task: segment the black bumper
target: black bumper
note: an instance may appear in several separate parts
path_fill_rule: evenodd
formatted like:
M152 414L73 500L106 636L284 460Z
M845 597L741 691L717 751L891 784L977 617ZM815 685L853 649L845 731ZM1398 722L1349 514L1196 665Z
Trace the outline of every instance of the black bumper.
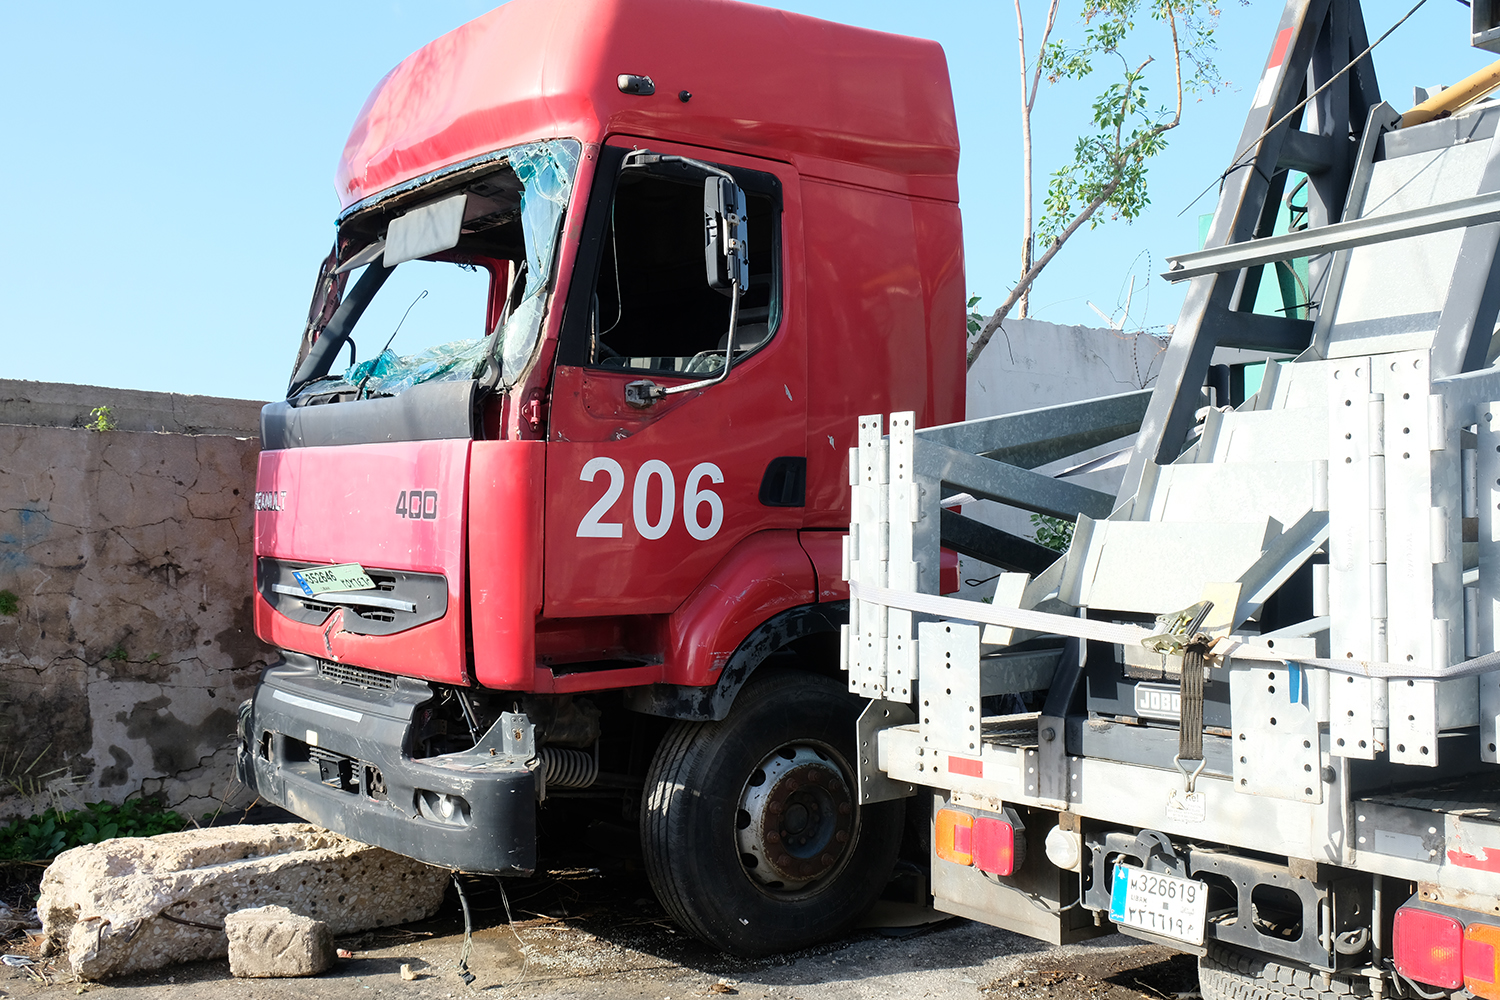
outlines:
M258 795L317 825L425 862L462 871L503 874L531 872L535 867L536 761L507 750L494 729L471 751L415 760L403 752L417 710L435 696L428 682L392 676L388 689L378 690L322 679L315 659L287 653L284 659L266 670L254 696L240 708L237 768L240 779Z

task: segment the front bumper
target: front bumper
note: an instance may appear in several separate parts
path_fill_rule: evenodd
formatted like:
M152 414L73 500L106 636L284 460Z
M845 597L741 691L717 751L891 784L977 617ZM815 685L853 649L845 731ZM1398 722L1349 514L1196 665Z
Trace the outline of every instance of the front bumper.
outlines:
M237 768L240 779L259 796L327 829L432 864L464 871L501 874L529 872L535 868L536 761L529 742L513 738L514 723L502 718L473 750L423 759L410 758L405 751L417 711L435 696L430 683L415 679L341 669L342 682L323 675L316 659L286 652L284 659L266 670L253 698L240 707ZM374 677L384 688L348 682L348 676Z

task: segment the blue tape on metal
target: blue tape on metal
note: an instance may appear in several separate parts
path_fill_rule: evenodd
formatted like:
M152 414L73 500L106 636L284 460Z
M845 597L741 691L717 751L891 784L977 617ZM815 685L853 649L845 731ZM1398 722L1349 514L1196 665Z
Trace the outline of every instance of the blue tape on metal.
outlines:
M1111 893L1110 912L1111 919L1118 923L1123 922L1125 915L1126 896L1128 889L1128 871L1125 866L1117 864L1114 868L1114 873Z

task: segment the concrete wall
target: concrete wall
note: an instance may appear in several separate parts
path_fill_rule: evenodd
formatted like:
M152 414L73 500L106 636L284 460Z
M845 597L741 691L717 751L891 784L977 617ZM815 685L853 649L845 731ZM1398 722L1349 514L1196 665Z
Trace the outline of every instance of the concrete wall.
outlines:
M1009 319L994 336L967 376L967 417L972 419L1150 387L1158 374L1168 341L1165 336L1077 326L1062 326L1036 320Z
M66 805L152 795L191 817L214 808L231 787L236 706L251 692L270 651L255 639L251 620L252 502L257 455L259 403L83 386L0 381L0 590L15 595L15 613L0 616L0 819L31 812L56 800ZM93 408L108 405L119 429L104 431L83 429Z

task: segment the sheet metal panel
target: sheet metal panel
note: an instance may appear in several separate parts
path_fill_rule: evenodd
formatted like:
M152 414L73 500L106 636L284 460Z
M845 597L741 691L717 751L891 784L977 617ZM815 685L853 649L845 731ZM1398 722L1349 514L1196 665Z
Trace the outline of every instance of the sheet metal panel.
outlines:
M1248 794L1316 803L1323 801L1319 727L1303 669L1274 664L1231 665L1231 713L1234 742L1234 778L1239 791Z
M1329 334L1327 356L1333 358L1431 348L1465 230L1454 229L1406 239L1352 248ZM1428 206L1476 194L1492 140L1482 140L1375 162L1369 184L1356 215L1364 219Z
M1481 653L1500 649L1500 403L1490 403L1484 407L1477 424L1476 472L1478 481L1478 581L1477 620L1478 640ZM1497 734L1497 720L1500 716L1500 672L1481 675L1478 683L1479 699L1480 751L1482 759L1490 763L1500 762L1496 747L1500 740Z
M852 509L854 517L849 540L849 566L852 580L864 586L885 587L887 580L887 559L889 542L886 445L882 437L883 418L878 414L860 417L857 447L851 452ZM885 606L852 598L850 605L848 652L849 685L852 692L871 699L887 698L885 678L887 611Z
M919 694L918 717L924 744L932 749L980 757L981 735L981 679L979 666L980 630L978 626L947 622L923 622L918 627L918 645L922 682Z

